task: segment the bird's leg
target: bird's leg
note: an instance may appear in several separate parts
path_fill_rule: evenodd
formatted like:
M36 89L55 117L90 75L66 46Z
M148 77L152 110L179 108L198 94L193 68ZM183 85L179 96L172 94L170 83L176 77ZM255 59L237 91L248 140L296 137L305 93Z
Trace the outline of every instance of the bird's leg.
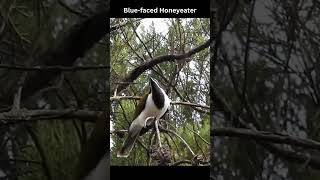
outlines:
M159 119L156 119L155 122L156 133L158 138L159 144L160 149L162 146L160 136L159 126L158 128L159 124Z

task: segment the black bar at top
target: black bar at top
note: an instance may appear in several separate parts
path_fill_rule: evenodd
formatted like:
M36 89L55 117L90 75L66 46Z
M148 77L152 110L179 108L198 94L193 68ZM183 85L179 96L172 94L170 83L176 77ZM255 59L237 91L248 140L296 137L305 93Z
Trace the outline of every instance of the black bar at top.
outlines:
M196 0L198 1L182 0L111 0L110 6L111 10L111 17L115 18L146 17L144 18L151 17L155 18L159 17L166 18L170 17L189 18L187 17L194 18L210 18L210 0ZM172 14L168 12L172 10L174 11ZM125 8L127 8L127 13L125 13ZM150 13L145 13L147 11ZM159 11L164 10L161 12Z

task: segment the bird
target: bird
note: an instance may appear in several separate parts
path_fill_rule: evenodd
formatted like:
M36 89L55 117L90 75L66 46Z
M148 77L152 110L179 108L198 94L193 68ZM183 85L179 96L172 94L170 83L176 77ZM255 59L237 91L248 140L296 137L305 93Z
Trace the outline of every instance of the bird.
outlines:
M117 157L122 157L127 158L129 155L138 137L146 132L147 126L152 120L159 120L166 112L170 106L171 101L166 93L153 78L149 77L149 92L142 96L135 110L134 119L129 127L128 134L121 148L117 153Z
M86 143L83 147L80 153L80 157L75 169L74 176L73 180L104 180L109 179L110 174L109 169L109 153L107 153L107 146L106 133L107 125L104 113L98 113L97 118L94 129Z

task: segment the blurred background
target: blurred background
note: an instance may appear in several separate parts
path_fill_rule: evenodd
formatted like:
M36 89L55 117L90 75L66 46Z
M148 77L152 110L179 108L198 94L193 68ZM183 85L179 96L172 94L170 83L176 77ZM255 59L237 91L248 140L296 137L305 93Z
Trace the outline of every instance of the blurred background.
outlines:
M271 180L290 179L294 180L303 179L320 179L319 148L319 130L320 124L319 107L319 74L320 70L319 51L320 43L319 20L320 6L319 1L309 0L285 1L272 0L230 1L212 1L211 8L213 13L212 22L212 65L211 70L213 82L211 88L213 107L211 130L212 136L211 142L212 144L211 179L254 179Z
M80 151L90 135L98 113L107 110L107 95L108 91L107 84L108 71L107 60L109 56L108 51L108 21L106 21L108 8L108 1L62 0L37 0L21 1L1 0L0 5L0 180L15 180L13 179L34 180L70 179L74 174L74 169L79 157Z

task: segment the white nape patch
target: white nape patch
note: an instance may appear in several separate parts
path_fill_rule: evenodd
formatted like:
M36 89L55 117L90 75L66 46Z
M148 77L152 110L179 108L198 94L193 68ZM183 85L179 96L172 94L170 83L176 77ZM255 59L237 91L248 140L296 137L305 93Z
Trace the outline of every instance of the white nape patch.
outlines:
M105 154L101 160L100 159L99 163L94 170L91 171L89 175L84 178L83 180L106 180L109 175L109 170L108 165L109 159L107 158L107 154Z

